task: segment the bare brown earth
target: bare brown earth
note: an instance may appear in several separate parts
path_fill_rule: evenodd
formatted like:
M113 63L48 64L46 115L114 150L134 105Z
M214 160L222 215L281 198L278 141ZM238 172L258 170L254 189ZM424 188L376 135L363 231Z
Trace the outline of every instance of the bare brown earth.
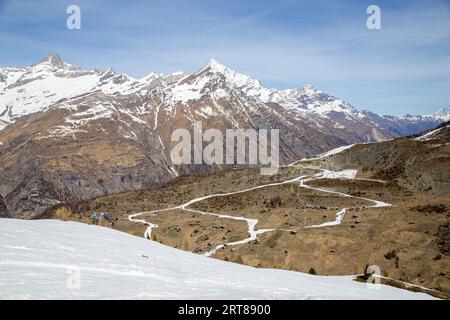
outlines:
M247 234L247 226L245 222L209 216L203 216L197 213L190 213L180 210L172 210L158 214L146 215L139 217L158 225L159 227L154 229L152 233L152 240L161 242L170 246L197 253L203 253L209 251L219 244L241 240Z
M303 188L296 184L288 184L284 185L268 187L224 197L210 199L194 204L193 208L203 211L218 213L222 213L234 216L242 216L259 220L258 227L262 229L272 228L297 229L301 227L324 222L334 220L335 214L340 208L347 207L361 207L371 205L368 201L358 199L341 197L334 195Z
M186 202L194 198L216 193L225 193L270 183L284 181L290 178L315 172L315 170L292 168L283 168L278 175L270 176L259 176L259 168L247 168L243 169L223 171L211 176L190 177L183 177L164 187L103 197L89 201L77 202L60 205L52 208L35 218L59 217L55 214L63 208L68 209L69 214L64 214L64 219L70 219L89 223L89 216L95 212L106 212L115 220L113 228L139 236L143 236L146 227L138 223L128 221L128 214L144 212L172 207ZM178 210L138 217L159 225L152 232L157 241L186 250L192 251L198 248L198 252L205 252L208 248L208 243L219 244L243 239L247 237L247 226L246 222L200 215ZM178 227L182 230L175 236L174 232ZM189 239L185 241L185 233ZM194 226L190 223L195 219ZM225 227L213 228L220 225Z
M319 274L333 275L340 274L355 274L362 273L365 265L379 265L384 276L446 292L450 292L450 261L448 253L448 239L446 247L442 245L444 235L442 230L449 220L450 212L450 202L448 198L411 193L395 184L385 184L365 181L321 180L310 184L349 193L353 192L360 196L378 199L392 203L393 208L361 208L349 211L340 225L314 229L299 229L296 234L280 231L264 234L259 237L261 243L252 243L237 247L232 251L227 248L217 253L216 257L259 267L278 268L308 272L312 268ZM311 223L316 224L319 219L330 215L327 209L315 211L315 219ZM294 215L290 213L285 219L290 219ZM423 209L424 202L430 205ZM318 197L313 200L323 202ZM298 221L299 226L303 225L302 221Z

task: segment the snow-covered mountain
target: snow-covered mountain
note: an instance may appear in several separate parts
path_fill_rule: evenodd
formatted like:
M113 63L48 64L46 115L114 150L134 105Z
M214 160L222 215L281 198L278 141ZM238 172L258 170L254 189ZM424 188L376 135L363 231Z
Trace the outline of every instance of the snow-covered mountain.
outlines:
M247 95L268 104L276 104L282 107L282 112L290 117L307 121L319 127L323 126L321 120L325 119L331 122L332 127L341 128L356 132L367 141L380 141L388 138L413 134L433 127L450 119L450 111L447 107L429 115L410 115L400 116L380 115L364 110L358 110L346 101L323 92L309 84L299 88L282 90L263 87L261 82L231 69L221 64L212 58L204 69L209 69L215 73L222 74L230 85L242 91Z
M65 62L57 55L53 53L29 67L18 68L0 67L0 129L22 117L33 113L46 111L53 104L61 100L89 93L98 90L102 90L106 93L112 93L119 92L123 94L132 92L158 75L152 74L140 81L124 75L117 75L112 68L105 71L97 70L83 70Z
M163 92L166 81L156 81L169 78L180 79L205 74L222 76L229 87L236 89L263 103L279 105L284 113L320 126L324 120L331 121L332 126L358 132L357 126L371 126L376 133L363 134L362 139L371 140L381 140L393 136L411 134L434 126L438 123L450 119L450 112L446 107L431 115L419 116L406 115L401 117L391 116L380 116L368 111L360 111L341 99L329 95L308 84L299 88L283 90L266 88L257 80L233 70L212 59L197 73L190 75L179 72L167 76L153 72L141 79L135 79L126 75L118 74L111 68L105 71L97 70L85 70L64 62L57 54L53 53L30 67L0 67L0 129L26 115L47 110L55 102L100 90L107 94L129 95L153 83ZM178 101L200 100L205 91L203 87L207 85L211 79L204 77L192 87L178 81L168 88L172 93L172 103ZM218 91L216 98L226 93Z
M374 285L353 281L353 276L314 276L297 272L269 269L260 269L209 258L176 249L111 229L72 222L65 222L54 220L41 220L29 221L9 219L0 219L0 297L4 299L434 299L424 293L416 293L383 285L378 288Z
M5 124L13 122L23 116L33 113L45 110L52 104L61 99L86 93L97 83L100 76L100 71L84 71L77 68L62 61L59 56L52 54L45 58L39 63L35 64L30 67L20 68L0 68L0 111L1 119Z
M10 213L25 212L20 198L36 185L42 192L42 203L33 206L34 210L40 206L42 210L60 201L77 200L134 190L165 183L181 175L202 174L222 169L222 166L172 166L170 151L174 143L170 140L173 130L179 128L192 129L195 121L202 121L204 130L214 128L221 130L237 128L276 128L280 130L280 162L287 163L319 154L343 145L389 139L401 134L409 134L415 127L433 127L449 114L444 110L435 116L399 117L379 116L358 110L345 101L322 92L310 85L290 90L265 89L260 82L212 60L197 72L190 74L179 72L165 75L153 72L139 80L112 70L84 70L64 62L58 55L52 54L32 66L20 68L0 68L0 193L4 198Z
M381 128L387 131L394 136L405 136L413 134L436 127L439 124L450 120L450 110L447 108L442 108L436 112L429 115L410 115L398 116L380 115L367 111L362 111L366 116L370 118Z

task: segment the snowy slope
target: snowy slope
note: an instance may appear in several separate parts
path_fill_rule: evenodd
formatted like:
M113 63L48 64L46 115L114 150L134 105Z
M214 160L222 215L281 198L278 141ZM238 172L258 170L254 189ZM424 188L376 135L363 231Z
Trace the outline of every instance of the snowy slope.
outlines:
M83 71L62 61L57 55L51 54L40 62L30 67L17 69L9 68L1 68L0 72L5 80L0 88L0 117L3 121L12 122L25 115L44 110L57 101L61 99L74 96L88 92L99 80L100 73L96 71Z
M351 276L327 277L309 275L301 273L278 270L260 269L225 262L178 250L110 229L71 222L51 220L30 221L6 219L0 219L0 299L61 299L78 298L98 299L102 298L121 299L127 298L140 299L319 299L432 299L428 295L416 293L385 286L369 289L366 284L353 281ZM67 284L73 274L76 267L80 268L80 290Z
M29 67L19 68L0 67L0 129L22 117L30 114L47 110L52 105L59 101L100 90L107 95L119 94L125 95L133 93L162 75L153 73L144 78L139 80L120 74L116 74L111 68L105 71L97 70L83 70L65 62L56 54L50 54L39 62Z

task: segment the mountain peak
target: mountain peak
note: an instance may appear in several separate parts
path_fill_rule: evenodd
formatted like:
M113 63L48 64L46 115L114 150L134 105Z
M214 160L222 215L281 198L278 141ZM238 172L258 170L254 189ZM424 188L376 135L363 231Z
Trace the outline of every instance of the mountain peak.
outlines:
M214 71L223 73L226 70L230 70L229 68L222 64L217 61L216 59L212 58L211 58L205 68L209 68Z
M446 115L450 113L450 109L446 107L444 107L440 109L434 114L444 114Z
M110 67L102 73L99 80L100 82L111 78L117 75L115 71L114 71L112 67Z
M78 71L82 69L67 63L62 60L60 56L56 53L50 53L39 62L34 64L31 66L34 71L44 71L42 70L54 72L55 71L62 71L66 72Z
M431 115L433 116L433 117L442 121L450 121L450 109L446 107L444 107L440 109Z
M63 68L67 65L65 63L57 53L51 53L44 57L38 64L34 64L36 65L41 64L54 66L55 67Z
M302 89L302 91L306 92L307 93L315 94L317 93L321 93L321 91L317 89L317 88L310 84L305 84Z
M311 84L305 84L303 88L307 90L316 90L316 88Z
M201 70L211 69L209 70L215 73L219 73L223 75L228 83L237 88L246 90L253 89L261 89L261 84L258 80L254 79L249 76L245 74L240 73L222 64L215 59L211 58L206 66Z

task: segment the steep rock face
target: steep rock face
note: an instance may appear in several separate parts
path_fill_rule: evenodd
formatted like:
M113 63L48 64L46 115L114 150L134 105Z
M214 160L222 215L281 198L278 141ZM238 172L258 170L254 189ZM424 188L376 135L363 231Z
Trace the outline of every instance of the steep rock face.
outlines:
M71 109L56 107L50 110L21 119L1 132L4 143L0 150L1 175L0 184L7 195L6 200L14 211L24 212L44 210L53 201L77 200L137 189L166 182L172 177L163 158L159 141L152 133L148 125L142 120L138 120L127 114L127 107L115 102L100 92L69 101L78 107ZM20 201L37 184L40 196L27 201ZM15 130L17 126L25 126L25 130Z

